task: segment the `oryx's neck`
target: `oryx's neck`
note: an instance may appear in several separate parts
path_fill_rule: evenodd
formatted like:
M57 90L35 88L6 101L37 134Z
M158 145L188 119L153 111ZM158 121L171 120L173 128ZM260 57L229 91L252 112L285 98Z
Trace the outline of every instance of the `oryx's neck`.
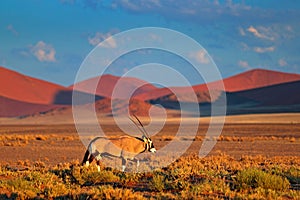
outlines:
M144 145L144 149L141 153L149 151L150 147L149 143L145 141L143 141Z
M144 150L141 152L139 153L142 153L148 151L150 148L149 143L143 139L138 137L134 137L137 139L141 141L144 145Z

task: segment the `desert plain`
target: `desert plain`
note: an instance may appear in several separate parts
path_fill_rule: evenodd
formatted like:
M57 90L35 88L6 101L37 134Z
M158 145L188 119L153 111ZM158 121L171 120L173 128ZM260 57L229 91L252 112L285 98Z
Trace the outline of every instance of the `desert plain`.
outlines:
M223 154L231 156L237 159L246 156L260 155L269 157L276 156L300 156L300 114L294 113L288 114L261 114L226 116L225 123L221 133L218 137L211 138L217 141L216 144L208 156ZM49 121L40 121L35 119L35 124L30 123L32 120L8 119L2 119L0 126L0 135L1 139L0 154L0 164L18 165L21 162L32 162L41 161L48 165L53 165L76 160L81 161L85 152L86 148L81 141L74 123L57 123L53 118L53 124ZM176 134L180 121L176 118L168 119L163 129L151 137L158 150L174 139L182 141L192 141L191 146L187 149L187 154L192 153L197 154L201 147L202 143L206 136L210 120L210 117L200 119L197 134L193 137L189 135L189 125L184 125L187 131L186 135L177 137ZM113 118L105 118L101 124L102 129L107 136L117 136L125 134L116 125L112 123ZM137 132L132 135L141 137L141 133ZM195 118L191 118L188 120L199 120ZM97 133L92 131L93 135L97 136ZM89 123L83 126L89 127ZM147 130L150 134L152 130Z
M2 119L0 133L1 140L0 151L0 183L0 199L29 199L33 198L50 199L176 199L184 198L193 199L229 199L233 198L250 199L261 198L296 199L300 196L299 192L300 140L300 114L295 113L287 114L262 114L227 116L225 119L225 123L219 136L207 137L207 131L210 123L211 117L185 119L192 122L199 122L198 130L195 136L190 136L190 128L188 124L183 127L187 134L176 135L180 122L178 118L168 119L161 130L156 134L152 136L153 143L158 151L172 141L187 142L191 144L185 153L174 162L161 168L157 168L151 172L135 172L121 173L117 166L115 169L101 165L102 172L98 172L93 163L90 167L80 166L86 149L81 140L74 123L58 122L57 118L13 119ZM100 124L105 134L109 137L116 137L124 134L113 121L113 118L109 117L101 120ZM214 140L216 144L210 153L204 159L198 156L201 146L205 140ZM97 132L87 124L83 124L93 135L97 136ZM152 129L146 129L151 135ZM147 122L146 118L140 119ZM133 167L132 162L128 167Z

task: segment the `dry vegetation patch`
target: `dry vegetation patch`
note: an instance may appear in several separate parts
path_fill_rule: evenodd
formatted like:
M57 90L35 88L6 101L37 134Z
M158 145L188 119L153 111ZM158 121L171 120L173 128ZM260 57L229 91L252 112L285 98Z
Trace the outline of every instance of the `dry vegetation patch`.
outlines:
M21 199L32 198L47 199L56 198L79 199L183 199L187 198L230 199L300 199L300 158L296 157L277 157L269 158L261 156L246 156L238 160L226 155L212 156L201 159L195 155L191 155L181 158L167 167L150 172L140 173L124 173L101 165L101 172L97 172L97 168L93 163L90 167L80 166L78 161L74 162L57 165L53 167L48 167L44 164L39 162L22 169L15 169L8 166L1 166L0 171L0 190L1 198L17 198Z
M51 142L56 141L62 141L60 140L67 141L71 141L80 139L76 135L72 136L66 136L58 134L17 134L3 134L1 135L0 136L0 146L25 146L35 141L47 141Z

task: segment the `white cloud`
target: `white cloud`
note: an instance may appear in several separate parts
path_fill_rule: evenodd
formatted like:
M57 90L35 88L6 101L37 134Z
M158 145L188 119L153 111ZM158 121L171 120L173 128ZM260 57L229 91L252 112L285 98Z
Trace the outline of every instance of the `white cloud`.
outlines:
M289 65L288 64L286 60L282 58L280 60L279 58L278 64L282 67Z
M241 59L238 63L239 66L245 69L251 69L251 68L248 62L247 61L243 61Z
M19 34L13 26L14 25L10 24L6 27L6 29L16 36L20 35Z
M254 51L257 53L261 53L272 52L275 50L275 47L273 46L269 47L254 47Z
M270 28L265 28L267 27L260 26L256 28L252 26L251 26L246 30L251 33L258 38L265 39L273 41L277 38L278 35Z
M207 53L203 50L199 50L199 51L191 53L190 56L190 57L194 59L198 62L202 64L208 64L210 61L208 57L207 58Z
M38 41L36 45L32 46L31 44L30 48L30 51L39 61L44 62L55 62L56 60L55 56L56 52L54 48L53 48L51 44L46 44L46 43L42 41Z
M253 33L256 37L263 38L264 36L258 32L259 31L252 26L251 26L246 30L249 31L251 33Z
M98 45L98 44L103 47L110 48L116 48L117 46L116 42L112 36L111 38L111 33L104 34L99 32L95 32L97 33L92 37L89 37L88 40L89 44L90 44L94 46Z

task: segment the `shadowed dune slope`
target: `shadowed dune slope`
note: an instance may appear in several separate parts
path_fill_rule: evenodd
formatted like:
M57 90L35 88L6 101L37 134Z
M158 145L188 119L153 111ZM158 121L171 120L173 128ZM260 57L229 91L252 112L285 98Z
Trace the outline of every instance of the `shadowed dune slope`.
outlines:
M59 108L64 106L58 105L53 105L37 104L19 101L0 96L0 117L13 117L29 115L36 113L41 113L54 109Z
M300 74L296 74L286 73L268 70L262 69L255 69L249 71L226 78L223 80L224 88L226 92L234 92L264 87L278 84L291 82L300 80ZM172 89L182 96L187 96L187 88L183 87L174 87L169 89L165 88L159 88L151 91L147 93L142 93L136 96L136 98L147 100L165 99L166 100L175 100L174 95L170 89ZM198 101L201 102L209 101L210 99L214 100L216 99L214 91L218 90L222 90L221 83L222 85L222 79L221 81L217 81L206 84L201 84L193 86L192 87L198 97ZM208 88L212 91L211 97L209 97Z
M300 106L300 81L293 81L295 82L291 82L274 85L260 88L243 91L236 92L232 93L240 97L242 97L250 99L260 103L260 104L265 106L282 105L294 105L299 104Z

